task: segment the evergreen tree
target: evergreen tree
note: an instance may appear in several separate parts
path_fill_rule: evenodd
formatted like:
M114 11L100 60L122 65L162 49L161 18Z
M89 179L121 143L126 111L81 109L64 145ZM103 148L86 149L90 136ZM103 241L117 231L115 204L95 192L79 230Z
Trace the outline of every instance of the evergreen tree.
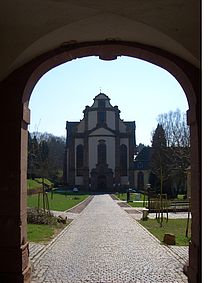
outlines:
M168 179L169 175L169 165L168 167L169 162L167 161L169 161L167 153L167 143L164 129L163 129L162 125L158 124L156 129L153 135L152 144L151 168L153 173L156 175L159 181L159 190L160 194L159 201L159 216L158 220L160 221L160 225L162 226L163 218L163 198L164 190L163 185L164 187L164 182Z
M159 182L157 183L159 183L155 189L161 193L163 192L163 187L164 181L168 180L169 172L169 167L168 165L169 161L167 149L167 143L164 129L163 129L162 125L158 124L156 129L153 135L152 142L152 149L151 164L151 168L152 172L156 175Z
M49 174L51 179L56 180L60 180L62 176L61 176L63 169L64 164L65 144L65 140L61 138L53 136L52 136L48 139L49 153Z

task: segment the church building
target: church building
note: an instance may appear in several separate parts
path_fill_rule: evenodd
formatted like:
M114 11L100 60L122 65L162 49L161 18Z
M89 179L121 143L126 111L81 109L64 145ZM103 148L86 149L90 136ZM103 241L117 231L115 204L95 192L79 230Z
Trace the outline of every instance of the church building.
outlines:
M110 192L114 191L121 187L124 188L134 187L134 174L133 170L134 156L136 146L135 137L135 122L126 122L120 119L120 111L117 106L111 106L109 97L103 93L99 93L95 98L92 106L86 106L83 112L85 117L78 122L66 122L67 137L66 138L66 147L65 170L64 174L66 183L71 186L86 189L93 191Z

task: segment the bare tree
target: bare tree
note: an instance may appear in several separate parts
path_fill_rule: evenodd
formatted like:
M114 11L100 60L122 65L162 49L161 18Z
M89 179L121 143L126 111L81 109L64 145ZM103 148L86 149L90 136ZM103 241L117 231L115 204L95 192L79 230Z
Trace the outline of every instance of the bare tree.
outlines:
M65 137L58 137L48 133L43 133L35 132L33 133L29 133L28 148L28 176L30 177L34 176L35 177L40 177L44 176L49 178L57 182L61 180L61 176L63 169L64 158L65 146Z
M175 112L171 111L168 113L160 114L157 119L157 120L162 126L165 132L166 137L167 145L169 149L169 153L171 160L170 166L171 170L170 178L175 182L177 187L181 187L185 190L186 184L185 186L186 180L186 170L190 164L190 130L186 120L186 114L177 109Z
M190 145L190 130L186 120L186 114L181 112L178 108L175 112L171 111L170 112L158 115L157 121L163 128L165 132L168 147L189 147Z

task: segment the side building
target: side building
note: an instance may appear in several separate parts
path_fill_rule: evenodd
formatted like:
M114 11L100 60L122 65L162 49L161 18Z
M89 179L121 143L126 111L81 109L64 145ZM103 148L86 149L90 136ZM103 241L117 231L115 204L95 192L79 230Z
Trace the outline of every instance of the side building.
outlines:
M163 182L163 193L165 193L169 196L175 197L179 194L187 194L187 197L190 197L191 186L190 177L190 164L189 157L185 158L188 154L187 152L188 148L173 148L167 147L166 154L169 158L169 160L173 160L176 162L177 158L178 158L182 167L177 167L177 164L169 163L168 168L168 175ZM139 191L145 191L150 184L152 189L156 190L159 194L160 186L160 179L152 172L152 168L151 163L153 161L152 157L153 153L153 148L149 146L145 146L137 155L134 161L134 181L135 189ZM174 155L174 152L178 153ZM179 151L181 154L180 156Z
M134 161L134 182L136 190L143 191L147 188L147 186L150 182L151 169L150 162L151 162L152 148L148 146L147 147L145 146L139 153L136 157Z
M103 191L108 192L116 190L120 187L125 188L134 187L134 155L136 146L135 137L135 122L125 122L120 119L120 111L117 106L112 107L109 97L103 93L99 93L95 98L92 106L86 106L84 112L84 118L78 122L66 122L67 137L66 140L66 153L64 175L66 183L73 187L75 186L94 191Z

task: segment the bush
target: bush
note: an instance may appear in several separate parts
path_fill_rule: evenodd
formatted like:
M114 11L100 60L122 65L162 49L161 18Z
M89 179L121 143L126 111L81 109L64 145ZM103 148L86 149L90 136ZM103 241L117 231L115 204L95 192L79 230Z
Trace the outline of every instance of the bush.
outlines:
M27 222L31 224L56 224L57 220L56 216L55 218L50 212L46 211L45 213L43 209L39 210L35 208L28 208L27 211Z

